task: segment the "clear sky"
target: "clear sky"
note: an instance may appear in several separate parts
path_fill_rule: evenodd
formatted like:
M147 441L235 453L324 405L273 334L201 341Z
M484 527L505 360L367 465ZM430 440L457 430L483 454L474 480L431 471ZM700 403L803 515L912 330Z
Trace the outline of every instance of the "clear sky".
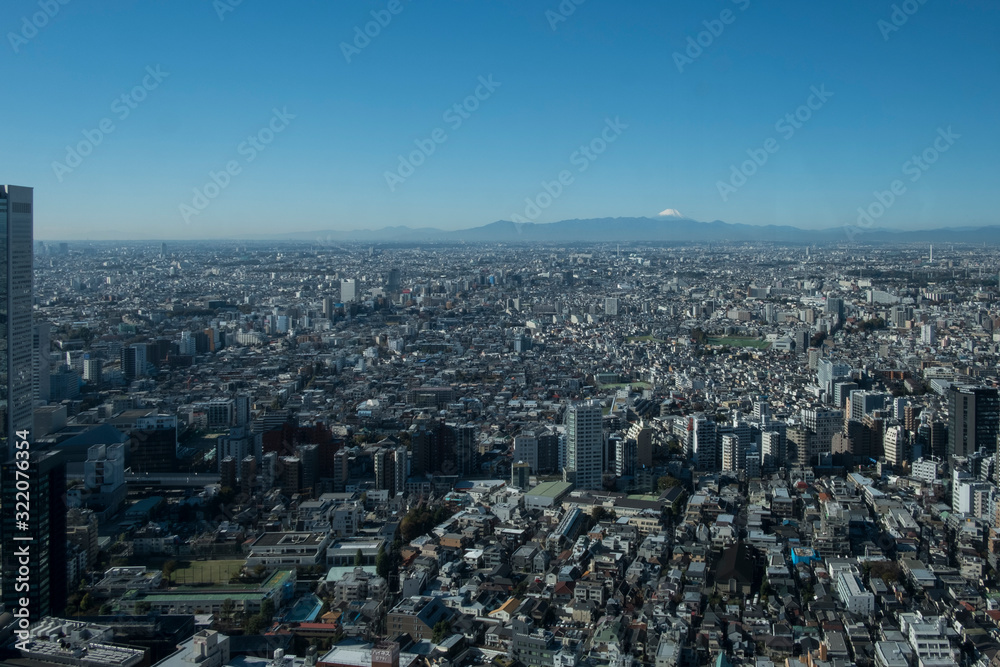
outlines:
M994 224L1000 112L1000 4L990 0L923 0L891 1L769 2L762 0L537 0L380 0L360 2L319 0L5 0L0 62L5 99L0 147L0 181L35 187L37 239L202 238L400 225L457 229L518 217L539 222L610 216L652 216L672 208L693 219L820 228L849 224L897 181L897 192L877 225L914 228ZM926 151L933 164L908 162Z

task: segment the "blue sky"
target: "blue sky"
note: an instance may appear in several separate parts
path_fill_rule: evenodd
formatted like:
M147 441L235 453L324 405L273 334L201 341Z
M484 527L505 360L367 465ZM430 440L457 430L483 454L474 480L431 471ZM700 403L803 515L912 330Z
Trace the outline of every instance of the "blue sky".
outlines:
M34 186L38 239L203 238L399 225L464 228L518 216L539 222L609 216L652 216L672 208L693 219L820 228L849 224L897 179L905 188L876 222L880 226L910 228L995 224L992 189L999 146L1000 6L987 0L911 0L893 16L893 2L767 3L761 0L522 2L515 0L382 0L358 2L238 0L60 0L7 0L0 63L6 77L5 127L0 139L0 182ZM927 150L937 159L912 180L907 161ZM373 11L385 22L366 43L355 36L374 20ZM775 125L797 111L805 122ZM951 142L933 143L951 127ZM821 102L814 89L832 94Z

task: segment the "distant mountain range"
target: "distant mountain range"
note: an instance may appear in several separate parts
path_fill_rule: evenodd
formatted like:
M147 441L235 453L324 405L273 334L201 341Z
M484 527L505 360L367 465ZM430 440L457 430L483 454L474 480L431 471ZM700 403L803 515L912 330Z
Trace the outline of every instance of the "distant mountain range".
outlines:
M623 217L619 218L575 219L549 223L519 223L501 221L461 230L446 230L400 226L371 230L294 232L268 236L269 239L310 241L318 244L362 242L417 243L515 243L690 242L769 242L805 244L850 243L1000 243L1000 226L943 228L930 230L910 231L855 227L837 227L818 230L810 230L789 226L735 224L721 221L701 222L686 218L670 217L663 218Z

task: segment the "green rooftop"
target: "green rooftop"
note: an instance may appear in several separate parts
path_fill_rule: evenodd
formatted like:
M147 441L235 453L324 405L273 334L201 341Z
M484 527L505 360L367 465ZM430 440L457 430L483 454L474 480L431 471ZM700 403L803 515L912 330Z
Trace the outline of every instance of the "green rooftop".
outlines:
M541 484L527 491L527 495L548 497L554 499L569 492L572 488L572 484L568 482L558 481L554 481Z

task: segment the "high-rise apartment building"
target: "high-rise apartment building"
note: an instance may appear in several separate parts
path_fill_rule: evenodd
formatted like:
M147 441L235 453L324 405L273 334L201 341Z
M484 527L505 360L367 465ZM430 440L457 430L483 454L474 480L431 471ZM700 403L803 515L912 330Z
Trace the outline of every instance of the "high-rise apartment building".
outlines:
M693 460L698 471L719 471L719 448L717 424L713 420L702 415L691 420L690 425L692 431L692 440L691 447Z
M721 436L722 446L722 471L726 472L735 473L743 472L745 461L744 459L745 453L739 437L733 434L726 434Z
M565 473L565 480L572 481L578 489L600 490L602 486L603 460L602 452L603 442L602 413L600 403L596 401L571 405L567 410L565 421L567 437L567 451Z

